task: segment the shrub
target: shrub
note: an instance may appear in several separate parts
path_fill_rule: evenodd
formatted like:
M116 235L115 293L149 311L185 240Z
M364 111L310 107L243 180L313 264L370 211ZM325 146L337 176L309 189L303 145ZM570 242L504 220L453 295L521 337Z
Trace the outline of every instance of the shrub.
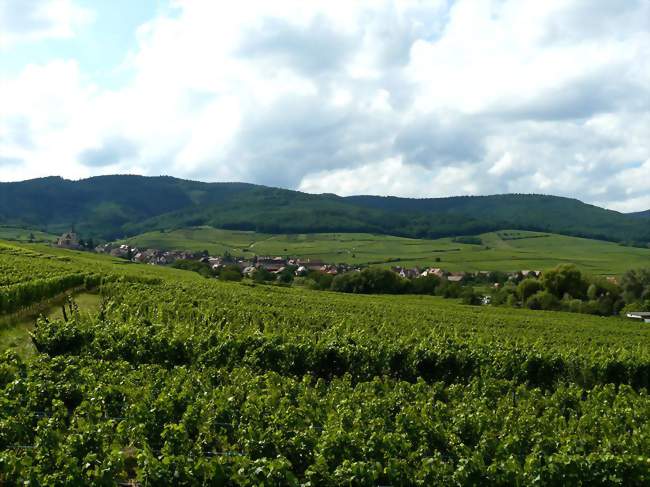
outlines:
M535 279L526 279L521 281L517 287L517 293L520 299L524 302L528 300L532 296L543 289L543 285L539 280Z
M220 272L219 277L221 280L228 281L240 281L242 280L242 276L241 272L236 271L232 269L225 269Z

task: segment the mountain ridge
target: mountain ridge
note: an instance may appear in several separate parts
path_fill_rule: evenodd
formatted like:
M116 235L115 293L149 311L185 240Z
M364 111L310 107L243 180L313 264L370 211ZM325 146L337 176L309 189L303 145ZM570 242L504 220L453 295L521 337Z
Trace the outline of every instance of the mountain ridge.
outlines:
M73 181L54 176L16 182L0 182L0 223L25 225L57 232L73 227L83 234L102 239L113 239L145 232L202 225L241 230L253 230L268 233L367 232L422 238L475 234L509 228L549 232L611 241L650 244L650 225L638 225L644 214L625 214L587 204L573 198L535 194L511 194L433 198L403 198L392 196L361 195L344 197L328 193L316 194L239 182L211 182L191 181L170 176L106 175Z

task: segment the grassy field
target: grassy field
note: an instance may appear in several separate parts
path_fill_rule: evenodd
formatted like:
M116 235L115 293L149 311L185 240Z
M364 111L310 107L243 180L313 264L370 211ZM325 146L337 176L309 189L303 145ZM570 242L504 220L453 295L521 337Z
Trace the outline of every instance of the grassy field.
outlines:
M11 226L0 225L0 240L5 240L21 242L29 242L32 235L35 242L54 242L58 236L52 234L37 230Z
M512 271L527 269L542 270L563 263L574 263L587 272L593 274L619 274L631 268L650 265L650 249L626 247L613 243L551 234L520 231L504 231L480 235L482 245L458 243L449 238L434 240L404 238L392 236L357 233L344 234L340 233L286 235L274 235L216 229L208 227L198 227L167 232L149 232L127 240L130 244L141 247L183 250L207 250L212 254L221 254L227 251L236 256L269 255L289 255L304 258L314 258L335 263L394 265L398 258L400 265L413 266L437 266L453 271L497 270Z

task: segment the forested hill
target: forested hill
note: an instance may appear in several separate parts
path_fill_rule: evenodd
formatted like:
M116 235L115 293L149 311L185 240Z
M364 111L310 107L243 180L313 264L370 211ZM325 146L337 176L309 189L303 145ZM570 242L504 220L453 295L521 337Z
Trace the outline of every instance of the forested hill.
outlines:
M630 215L637 218L641 218L650 219L650 210L648 210L646 211L631 213Z
M650 243L650 225L637 215L627 215L585 204L577 200L552 196L532 195L507 195L421 199L368 196L341 197L330 194L314 195L293 191L241 183L203 183L168 177L149 177L121 175L96 177L78 181L52 177L13 183L0 183L0 224L18 224L55 232L67 230L72 226L85 237L112 239L151 230L203 225L232 229L253 230L270 233L355 232L371 232L413 237L435 238L445 236L473 234L509 228L543 231L622 242Z

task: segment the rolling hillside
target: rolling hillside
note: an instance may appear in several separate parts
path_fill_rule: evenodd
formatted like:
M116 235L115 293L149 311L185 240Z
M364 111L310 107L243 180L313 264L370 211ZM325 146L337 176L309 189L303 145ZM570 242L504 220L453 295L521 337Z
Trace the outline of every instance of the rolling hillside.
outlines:
M511 230L487 233L480 236L482 244L476 245L454 242L453 237L431 240L362 233L285 234L279 235L217 229L209 227L196 227L164 232L150 232L127 239L128 243L136 247L172 250L209 251L213 256L227 252L235 256L274 255L316 259L329 263L417 266L422 267L433 266L452 271L468 271L495 270L514 271L526 269L544 270L562 263L573 263L589 274L620 274L631 268L646 266L650 261L650 249L631 248L608 242L544 233Z
M539 231L644 245L650 244L650 225L641 224L639 218L585 204L577 200L552 196L534 195L507 195L421 199L368 196L341 197L330 194L313 195L300 192L241 183L204 183L168 177L149 177L123 175L96 177L78 181L70 181L57 177L44 178L14 183L0 183L0 224L26 226L56 234L73 226L84 236L111 240L154 230L165 230L206 225L219 228L278 234L341 232L374 233L415 238L437 238L458 235L469 235L514 228L522 230Z

